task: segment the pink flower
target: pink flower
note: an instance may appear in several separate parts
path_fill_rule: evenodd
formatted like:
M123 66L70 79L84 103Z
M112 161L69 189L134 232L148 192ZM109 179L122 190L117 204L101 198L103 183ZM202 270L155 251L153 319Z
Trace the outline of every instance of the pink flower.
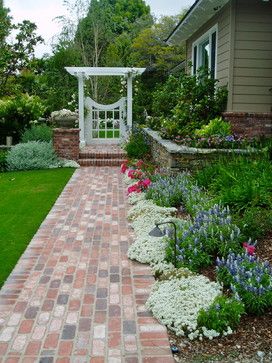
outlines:
M143 176L143 174L141 170L136 169L134 170L135 169L130 169L128 172L128 177L130 177L132 179L141 179Z
M244 242L243 245L243 247L249 255L253 255L255 253L256 247L252 245L247 244L249 243Z
M133 178L133 176L134 170L132 169L131 168L128 172L128 177Z
M121 173L123 173L124 174L128 168L127 164L126 163L122 163L121 166Z
M140 185L139 184L140 182L137 183L132 185L133 186L128 187L128 194L132 193L133 192L140 193L141 191Z
M144 179L142 182L143 185L146 189L149 185L150 187L151 181L151 180L147 178L148 179Z
M142 160L138 160L136 164L136 167L140 169L141 169L142 165L143 167L144 161Z

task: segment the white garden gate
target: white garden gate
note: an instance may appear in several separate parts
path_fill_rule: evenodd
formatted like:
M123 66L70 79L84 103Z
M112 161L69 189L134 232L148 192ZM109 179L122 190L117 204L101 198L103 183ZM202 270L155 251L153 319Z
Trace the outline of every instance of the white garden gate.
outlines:
M96 102L89 97L85 97L85 107L87 112L85 118L85 139L87 144L98 142L102 143L105 142L117 143L120 141L121 137L125 135L126 129L126 98L122 97L118 102L108 105L103 105Z
M142 74L146 68L108 67L64 67L72 75L78 77L78 97L80 140L81 147L83 147L87 144L91 144L97 142L118 142L125 132L127 127L128 131L132 126L132 111L133 89L132 85L134 76ZM109 105L102 105L89 98L84 99L84 81L93 76L116 76L125 77L127 84L127 97L121 99L116 103ZM85 104L89 110L84 116L84 108Z

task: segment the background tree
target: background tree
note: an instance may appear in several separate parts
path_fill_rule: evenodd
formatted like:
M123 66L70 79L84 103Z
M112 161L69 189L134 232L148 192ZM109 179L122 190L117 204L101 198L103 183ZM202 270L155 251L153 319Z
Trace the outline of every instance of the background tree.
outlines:
M12 19L9 15L9 9L5 8L3 4L3 0L1 0L0 5L0 96L12 93L12 82L18 73L29 66L34 57L34 49L37 44L43 41L43 39L35 33L37 28L35 24L27 20L17 24L12 24ZM14 31L16 33L14 42L8 42L7 37ZM10 87L7 85L11 81Z

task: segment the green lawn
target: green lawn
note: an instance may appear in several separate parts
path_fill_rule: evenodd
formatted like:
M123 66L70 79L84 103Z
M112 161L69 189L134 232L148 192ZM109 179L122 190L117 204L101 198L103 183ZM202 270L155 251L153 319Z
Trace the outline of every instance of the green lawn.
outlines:
M104 131L106 130L102 130L98 132L93 132L93 136L94 138L98 138L98 137L103 139L108 138L110 139L115 138L119 138L120 136L120 132L119 130L111 131L113 130Z
M50 210L55 201L75 170L71 168L62 169L42 170L0 173L0 275L0 285L1 287L8 276L40 225Z

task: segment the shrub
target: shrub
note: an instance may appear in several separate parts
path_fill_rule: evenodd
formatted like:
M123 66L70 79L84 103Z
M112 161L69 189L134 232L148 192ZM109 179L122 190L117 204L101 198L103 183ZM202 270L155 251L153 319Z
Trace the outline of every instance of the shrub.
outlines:
M181 84L184 77L183 74L180 78L170 75L168 79L159 87L157 89L153 94L152 107L152 111L153 115L161 117L167 117L177 104L179 99L180 93Z
M208 124L201 127L201 129L195 131L195 135L201 137L205 137L220 136L225 137L231 135L231 126L229 122L225 121L220 117L219 117L212 119Z
M30 129L25 129L21 137L21 143L25 143L29 141L39 141L50 142L52 139L52 135L53 133L52 128L44 124L42 125L31 125Z
M129 139L124 148L129 158L137 159L141 159L145 157L149 152L150 154L150 147L146 138L142 131L139 129L133 129L132 133L130 134Z
M198 316L197 321L199 327L204 327L210 330L214 330L219 333L225 335L228 331L233 330L239 325L240 320L241 316L245 311L244 305L238 300L232 298L228 298L222 295L215 298L214 303L205 310L201 309Z
M45 113L45 107L41 100L38 96L30 96L27 94L23 94L18 96L4 99L5 100L0 100L0 120L2 132L2 137L9 136L13 136L15 142L19 141L19 138L24 129L29 125L31 121L35 121Z
M262 262L255 256L246 253L239 255L232 253L230 253L227 259L217 259L217 275L219 280L226 286L230 286L233 293L239 296L243 303L245 304L246 312L256 314L258 315L264 313L266 309L272 307L272 268L268 262Z
M242 214L237 214L235 217L235 222L239 227L246 238L258 239L263 238L266 234L272 230L272 209L266 209L259 207L250 207L245 210Z
M31 142L18 144L11 149L8 153L7 158L7 170L21 170L40 169L44 169L58 166L58 159L55 153L51 143L36 141Z
M252 206L259 207L271 208L272 204L272 196L271 192L272 188L272 165L267 159L253 160L247 159L243 157L237 157L232 160L222 160L215 164L206 166L206 167L196 174L196 178L199 183L210 190L223 204L228 205L233 208L234 211L243 211Z
M185 136L192 133L198 128L206 124L212 119L220 115L225 108L227 99L227 92L226 88L216 87L217 80L212 79L207 72L203 70L199 70L197 75L193 75L183 74L178 80L171 77L167 83L159 90L154 95L154 116L163 116L162 127L162 136L166 138L173 138L176 136Z
M1 150L0 151L0 172L5 171L6 169L7 164L6 161L7 151Z

